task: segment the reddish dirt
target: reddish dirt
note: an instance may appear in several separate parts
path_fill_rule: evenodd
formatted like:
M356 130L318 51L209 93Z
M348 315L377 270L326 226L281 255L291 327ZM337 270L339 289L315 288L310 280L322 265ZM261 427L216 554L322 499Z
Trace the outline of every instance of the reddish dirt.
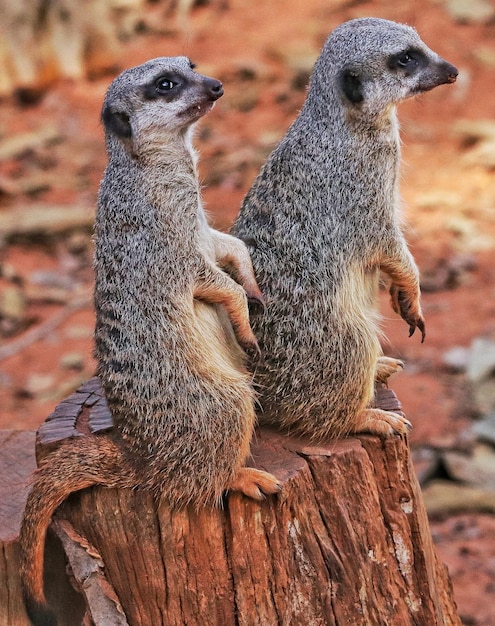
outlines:
M495 95L495 24L456 24L440 1L424 0L408 4L388 1L332 3L325 0L258 3L254 11L251 3L232 0L227 11L206 6L192 12L187 33L138 35L124 46L120 68L135 65L155 56L186 54L197 63L198 71L223 79L226 93L198 129L197 143L202 156L200 167L205 184L204 198L216 226L228 227L263 160L297 114L304 99L309 58L314 59L330 29L347 19L368 14L414 24L427 43L461 70L455 86L445 86L402 105L400 111L403 145L402 191L408 238L429 290L423 296L428 336L422 345L417 334L409 339L407 326L394 315L383 295L385 350L406 360L406 370L391 382L414 426L411 445L451 446L474 417L464 379L444 368L442 356L453 345L469 346L474 337L495 333L495 178L493 170L472 158L478 144L466 141L456 130L460 121L493 119ZM60 140L0 162L0 191L5 180L18 184L37 175L43 183L27 193L0 194L0 212L42 203L93 207L106 159L98 113L110 76L91 81L56 83L37 105L22 109L12 101L1 102L0 135L3 139L52 126L59 130ZM35 429L59 401L93 373L92 344L93 314L90 304L72 313L50 333L0 363L0 428ZM0 327L2 345L14 342L61 311L62 305L46 301L49 287L35 284L40 271L51 272L75 289L90 293L92 284L90 231L58 237L16 238L0 248L0 290L17 284L30 295L23 318ZM494 546L494 518L464 516L433 525L441 557L450 565L463 622L483 626L495 624L493 612L485 606L495 588L495 550L483 546ZM80 358L64 366L63 358L76 352ZM482 587L472 577L482 569L484 578Z

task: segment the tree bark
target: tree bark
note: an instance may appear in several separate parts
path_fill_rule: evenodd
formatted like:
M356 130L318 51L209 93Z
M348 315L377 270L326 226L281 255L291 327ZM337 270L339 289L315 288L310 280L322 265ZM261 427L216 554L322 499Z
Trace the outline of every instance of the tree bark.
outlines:
M15 431L0 431L0 474L3 478L0 482L0 624L15 624L19 626L29 625L23 609L18 568L18 550L16 542L18 535L25 501L27 497L29 476L36 467L34 455L35 434L31 432Z
M72 495L58 511L52 526L61 540L73 571L73 582L85 598L86 623L140 626L309 626L316 625L391 626L460 626L447 572L436 556L417 480L412 467L407 441L399 437L384 439L362 435L319 446L263 428L256 432L252 447L252 465L274 473L283 483L282 493L259 503L233 492L224 497L223 508L173 511L165 503L156 504L148 491L93 488ZM49 453L65 436L95 436L112 425L98 379L92 379L60 405L38 432L38 457ZM394 392L379 388L376 403L383 407L398 409Z

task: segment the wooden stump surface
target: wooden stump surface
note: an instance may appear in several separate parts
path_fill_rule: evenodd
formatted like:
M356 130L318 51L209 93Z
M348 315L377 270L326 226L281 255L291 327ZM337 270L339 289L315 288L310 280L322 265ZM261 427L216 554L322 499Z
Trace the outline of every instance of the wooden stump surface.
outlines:
M24 626L28 624L23 607L18 569L19 557L16 541L18 536L23 511L29 488L29 481L31 473L36 469L36 463L34 453L35 433L27 431L0 431L0 504L0 626L7 626L11 624L18 626Z
M72 495L58 511L52 526L62 544L72 570L72 582L83 596L86 624L143 626L307 626L318 625L389 626L460 626L447 573L436 557L419 488L410 459L407 441L400 437L381 439L370 436L353 437L320 446L264 428L256 431L252 446L252 465L274 473L283 483L282 492L259 503L233 492L224 497L223 508L173 511L164 503L157 505L147 491L92 488ZM91 379L60 405L37 432L37 458L47 455L66 437L95 436L111 428L111 419L98 379ZM376 404L384 408L401 409L393 392L381 386L377 391ZM74 624L74 614L67 613L62 597L57 608L61 626ZM57 593L51 596L57 605Z

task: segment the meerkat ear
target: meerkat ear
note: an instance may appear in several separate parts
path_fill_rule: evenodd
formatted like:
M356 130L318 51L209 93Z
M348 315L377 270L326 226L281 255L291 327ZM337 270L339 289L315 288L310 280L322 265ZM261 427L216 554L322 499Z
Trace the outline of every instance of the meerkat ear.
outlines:
M126 113L119 111L113 111L110 106L105 106L102 112L102 121L107 131L111 132L121 138L128 138L132 137L132 130L129 117Z
M341 88L344 94L349 101L356 104L361 102L364 100L364 96L362 86L362 81L360 75L354 70L347 68L340 73L340 82Z

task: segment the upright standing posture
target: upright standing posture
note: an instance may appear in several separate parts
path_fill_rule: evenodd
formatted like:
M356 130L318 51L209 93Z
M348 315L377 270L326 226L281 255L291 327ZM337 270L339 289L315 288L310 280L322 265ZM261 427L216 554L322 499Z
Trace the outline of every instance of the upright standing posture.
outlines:
M261 357L256 363L255 381L259 387L261 405L260 420L320 439L360 431L387 434L406 431L410 424L399 414L369 408L375 377L382 380L400 364L381 356L376 305L379 269L390 277L392 306L409 325L411 335L418 327L424 339L424 322L421 310L418 271L401 232L398 191L398 173L400 152L396 105L406 98L456 80L457 70L428 48L413 28L382 19L366 18L346 22L331 33L315 66L306 101L299 116L263 168L246 197L232 232L246 242L252 258L256 277L267 306L251 320L260 345Z
M244 368L244 354L239 346L258 348L249 323L245 290L219 269L215 261L231 266L251 297L261 299L247 251L240 241L209 229L201 204L191 134L192 124L209 111L223 92L221 82L197 74L187 57L156 59L121 74L108 89L102 113L109 160L100 191L96 222L95 289L96 323L95 340L98 369L117 430L113 438L103 435L67 441L40 466L28 499L20 536L24 593L28 611L35 625L56 623L44 599L42 579L44 537L53 511L71 492L97 484L115 487L145 487L175 506L216 504L225 490L239 490L256 499L279 490L278 481L269 474L243 466L248 455L254 420L252 380Z

